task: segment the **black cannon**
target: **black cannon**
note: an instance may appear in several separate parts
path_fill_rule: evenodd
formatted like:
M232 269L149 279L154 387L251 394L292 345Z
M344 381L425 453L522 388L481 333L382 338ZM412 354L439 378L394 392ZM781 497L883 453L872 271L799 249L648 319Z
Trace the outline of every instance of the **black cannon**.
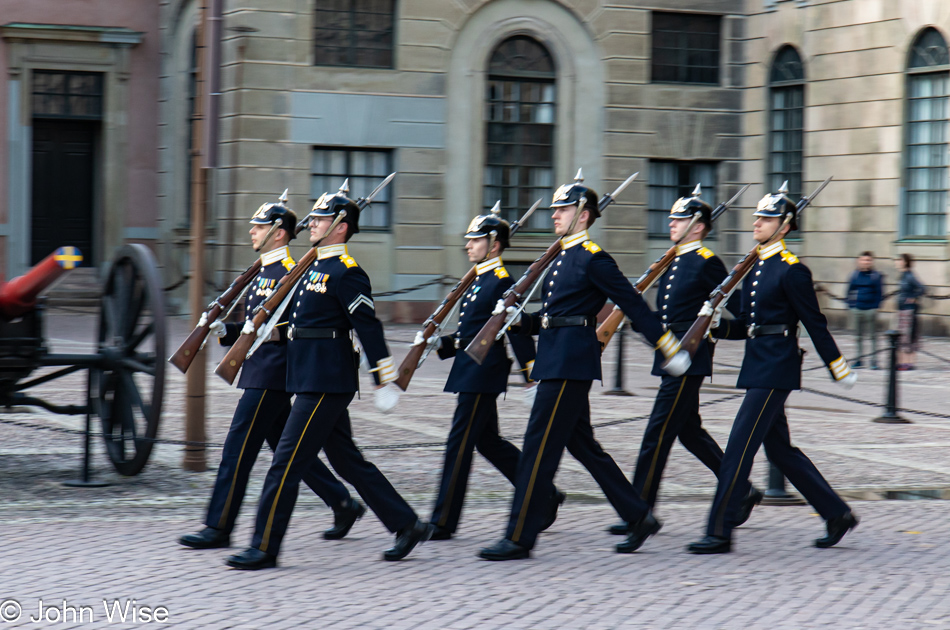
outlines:
M130 476L140 472L148 460L158 429L164 390L165 324L164 302L155 260L148 249L141 245L126 245L119 249L109 268L102 288L96 354L57 354L50 352L44 329L44 306L36 297L58 277L82 262L82 256L75 247L61 247L22 276L0 285L0 407L36 406L58 414L86 415L86 450L83 476L87 481L91 416L99 418L109 457L120 474ZM24 393L30 388L82 370L88 371L85 405L61 405ZM50 367L62 368L30 379L35 370Z

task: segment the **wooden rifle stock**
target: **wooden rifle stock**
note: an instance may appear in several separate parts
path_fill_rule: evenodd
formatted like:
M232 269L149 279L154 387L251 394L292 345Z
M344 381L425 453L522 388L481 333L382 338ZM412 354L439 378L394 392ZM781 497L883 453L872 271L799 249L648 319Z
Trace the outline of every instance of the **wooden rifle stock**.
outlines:
M669 266L676 255L676 244L662 256L652 263L648 269L634 285L634 289L641 294L647 291ZM625 315L616 305L606 319L598 326L596 334L601 344L602 353L625 318Z
M758 244L744 258L739 261L724 280L711 293L706 305L713 311L723 303L743 280L752 268L757 258ZM703 339L707 334L712 321L712 315L702 315L697 318L680 341L682 349L686 350L692 358Z
M504 299L505 309L524 298L551 263L562 250L561 242L559 238L537 259L531 264L519 281L506 292ZM502 312L492 316L481 329L478 334L464 351L478 364L481 365L493 345L507 318L507 313L504 309Z
M477 275L476 267L472 267L444 299L434 313L426 320L422 332L425 339L429 339L436 331L457 303L473 283ZM398 370L398 375L394 382L401 390L406 391L411 380L418 366L426 347L426 343L410 346L409 352L403 360Z
M256 332L268 319L271 313L276 309L307 271L317 256L317 247L312 247L297 263L295 267L281 278L270 297L260 306L256 309L252 319L254 332L248 333L242 332L223 359L215 369L215 373L230 384L233 383L256 338Z
M185 374L210 333L210 325L219 319L224 312L230 307L231 303L239 297L246 287L258 274L262 265L259 257L239 276L232 282L228 289L212 302L208 307L205 313L205 321L204 325L197 326L184 341L168 361Z

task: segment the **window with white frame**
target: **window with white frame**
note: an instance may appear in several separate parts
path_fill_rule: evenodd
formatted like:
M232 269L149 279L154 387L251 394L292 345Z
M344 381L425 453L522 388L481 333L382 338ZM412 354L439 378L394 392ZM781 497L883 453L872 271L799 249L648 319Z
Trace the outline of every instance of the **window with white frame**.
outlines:
M716 163L704 162L670 161L651 160L649 164L648 207L648 238L669 239L669 213L676 200L681 197L689 197L697 184L701 184L701 198L715 208L716 204Z
M312 155L310 178L311 184L310 198L312 203L325 192L335 193L345 180L349 180L349 197L354 200L367 195L388 175L393 172L392 151L388 149L374 150L360 148L314 147ZM372 203L361 211L359 222L360 230L388 230L391 226L391 205L393 183L379 193Z

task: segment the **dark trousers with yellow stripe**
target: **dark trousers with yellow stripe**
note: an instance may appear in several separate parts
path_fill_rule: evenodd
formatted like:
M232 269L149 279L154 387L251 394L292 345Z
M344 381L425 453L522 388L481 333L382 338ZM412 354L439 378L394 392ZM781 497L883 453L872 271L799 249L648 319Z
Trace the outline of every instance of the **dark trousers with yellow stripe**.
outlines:
M640 499L620 468L595 439L591 425L588 397L592 381L544 380L538 384L538 390L528 424L516 478L516 488L506 538L529 549L534 546L537 536L549 513L551 495L554 490L553 479L565 447L589 471L619 515L628 522L637 522L649 509L646 503Z
M702 426L699 411L699 391L705 377L700 375L678 377L663 376L653 409L643 436L639 455L633 477L633 485L639 496L647 502L652 508L655 504L662 474L674 441L679 438L681 443L718 477L723 451Z
M205 523L210 527L228 532L232 530L245 495L250 473L265 441L275 451L291 409L291 394L280 391L257 389L246 389L236 407L225 443ZM308 470L303 473L302 480L332 509L339 509L350 497L348 490L319 459L315 459Z
M801 450L791 445L788 424L784 406L790 390L752 388L748 390L735 420L722 461L718 485L707 527L707 535L730 538L741 502L747 490L740 488L742 480L747 480L756 454L760 446L764 445L767 457L786 477L823 518L827 520L844 514L849 511L847 504L837 495L815 466Z
M455 532L459 521L472 463L473 451L475 448L510 481L514 484L521 451L499 435L497 404L498 393L459 393L457 406L448 438L439 493L434 507L432 523L451 532Z
M415 513L384 476L372 463L365 460L353 440L347 407L355 393L302 393L297 395L274 455L272 464L266 476L251 546L277 556L294 507L302 474L311 466L321 449L325 449L327 457L336 472L356 489L359 494L390 531L395 533L414 524L418 518Z

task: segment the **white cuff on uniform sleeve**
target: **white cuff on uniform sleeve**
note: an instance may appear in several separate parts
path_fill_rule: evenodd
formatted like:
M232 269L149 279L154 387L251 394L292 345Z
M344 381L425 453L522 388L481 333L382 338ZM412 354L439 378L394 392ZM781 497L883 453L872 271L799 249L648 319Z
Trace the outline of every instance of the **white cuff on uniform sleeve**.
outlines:
M662 336L657 343L656 348L660 350L666 358L672 358L681 348L680 343L676 336L672 332L668 330Z
M829 364L829 367L835 380L839 381L851 373L850 367L844 357L841 356Z
M379 376L380 384L384 384L391 381L395 380L397 375L394 359L390 356L377 361L376 367L369 372L379 372Z

